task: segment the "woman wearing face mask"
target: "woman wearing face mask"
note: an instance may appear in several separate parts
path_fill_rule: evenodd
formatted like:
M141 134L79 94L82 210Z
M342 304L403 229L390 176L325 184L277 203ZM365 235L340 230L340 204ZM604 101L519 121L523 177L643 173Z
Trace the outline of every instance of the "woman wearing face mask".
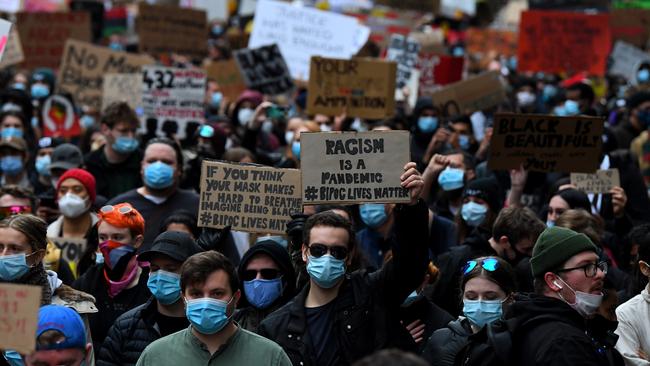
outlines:
M374 269L381 268L384 261L385 256L390 249L390 242L389 238L394 220L392 213L395 207L394 204L367 203L359 205L359 214L362 222L367 226L356 233L357 242L360 248L370 263L368 264Z
M570 209L582 209L588 212L591 212L591 205L587 196L584 192L571 188L567 188L558 191L557 193L553 195L549 201L546 216L546 221L547 227L555 226L555 222L561 214Z
M459 243L478 239L486 241L491 237L491 233L495 218L502 207L502 199L497 182L491 178L481 178L469 182L463 192L463 204L456 216L456 222L458 230Z
M461 282L463 313L458 319L451 322L445 328L435 331L428 341L423 352L423 357L428 360L431 365L440 366L449 366L456 365L456 359L465 359L460 353L464 351L469 336L479 331L486 325L501 319L505 307L513 301L515 286L515 275L509 264L499 257L481 257L467 262L462 269L463 273Z
M310 121L304 121L301 125L296 128L293 136L293 140L287 144L286 153L285 159L275 165L278 167L285 168L296 168L300 166L300 155L301 151L300 138L300 134L303 132L320 132L320 128L316 122Z
M94 203L96 197L95 188L95 179L91 174L82 169L69 169L59 178L56 189L59 209L62 215L58 219L48 226L48 236L53 237L76 238L85 238L88 231L98 220L97 215L91 212L91 208Z
M35 149L36 142L34 130L32 126L28 121L25 114L23 112L16 110L10 110L0 113L0 137L4 140L14 138L21 138L25 140L30 150Z

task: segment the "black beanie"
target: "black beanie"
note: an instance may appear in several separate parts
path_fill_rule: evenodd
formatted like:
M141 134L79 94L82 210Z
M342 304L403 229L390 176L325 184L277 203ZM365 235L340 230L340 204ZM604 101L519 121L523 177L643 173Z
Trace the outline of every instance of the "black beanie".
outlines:
M499 186L496 180L492 178L481 178L470 181L467 185L463 193L463 198L471 196L477 197L483 199L488 205L490 209L494 214L498 214L502 207L502 203L500 197L500 191Z

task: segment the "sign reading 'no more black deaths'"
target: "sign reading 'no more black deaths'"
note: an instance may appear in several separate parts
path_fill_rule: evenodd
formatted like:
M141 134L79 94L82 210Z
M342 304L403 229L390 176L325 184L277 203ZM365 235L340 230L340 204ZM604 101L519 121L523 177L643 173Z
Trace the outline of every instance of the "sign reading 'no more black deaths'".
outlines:
M281 94L291 91L294 87L287 65L277 45L274 44L253 49L242 49L235 52L235 58L245 82L248 87L264 94L271 95Z
M401 186L400 177L403 173L404 166L409 160L409 133L405 131L375 131L358 133L301 133L301 163L303 200L304 204L314 204L330 202L350 203L367 202L387 203L394 202L409 202L409 192Z

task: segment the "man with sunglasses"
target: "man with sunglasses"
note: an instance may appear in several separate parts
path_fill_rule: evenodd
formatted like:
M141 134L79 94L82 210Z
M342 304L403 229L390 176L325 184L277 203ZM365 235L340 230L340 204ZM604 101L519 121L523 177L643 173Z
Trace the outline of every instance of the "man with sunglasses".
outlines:
M509 317L517 317L521 329L513 339L513 348L516 352L516 364L536 366L577 365L623 365L622 358L614 348L615 337L607 342L595 336L588 325L588 320L592 318L602 302L604 281L607 270L607 262L601 262L598 254L599 250L587 236L562 227L551 227L542 232L535 245L530 263L535 283L535 293L529 298L517 300L511 307Z
M411 203L396 205L395 210L394 238L392 243L393 259L385 264L380 270L370 273L364 270L346 273L356 253L355 237L350 222L337 214L327 211L313 215L306 222L303 235L302 258L306 263L310 281L300 293L286 305L267 317L260 326L260 334L280 344L294 365L347 365L380 349L394 347L415 350L415 344L407 331L399 322L397 315L400 306L408 295L421 283L427 267L428 210L423 201L418 199L423 183L422 178L415 168L415 163L407 163L401 178L403 187L410 191Z

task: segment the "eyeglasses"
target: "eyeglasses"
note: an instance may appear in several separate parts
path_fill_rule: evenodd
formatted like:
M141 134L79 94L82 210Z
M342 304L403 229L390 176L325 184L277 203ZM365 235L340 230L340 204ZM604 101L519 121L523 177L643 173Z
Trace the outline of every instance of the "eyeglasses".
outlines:
M596 276L598 268L606 275L608 271L608 266L607 262L603 261L598 263L588 263L584 265L576 267L570 268L566 268L555 271L558 272L564 272L576 270L583 270L586 277L590 278Z
M124 215L131 213L133 211L133 207L127 205L117 208L118 212ZM118 207L111 205L107 205L100 208L100 212L104 214L107 214L112 212Z
M30 206L14 205L12 206L8 206L0 207L0 219L3 219L7 217L19 214L27 213L31 213L32 211Z
M280 276L280 271L277 269L265 268L258 270L245 270L242 276L242 280L247 281L251 281L257 278L258 272L263 279L268 280L275 279Z
M321 257L329 252L331 255L333 257L340 260L345 259L348 255L348 249L344 247L340 246L335 246L329 247L323 244L316 243L309 246L309 251L310 255L317 258Z
M471 260L467 262L463 268L463 275L466 275L474 269L477 265L481 264L482 268L488 271L493 272L499 267L499 261L495 258L487 258L479 262L475 260Z

